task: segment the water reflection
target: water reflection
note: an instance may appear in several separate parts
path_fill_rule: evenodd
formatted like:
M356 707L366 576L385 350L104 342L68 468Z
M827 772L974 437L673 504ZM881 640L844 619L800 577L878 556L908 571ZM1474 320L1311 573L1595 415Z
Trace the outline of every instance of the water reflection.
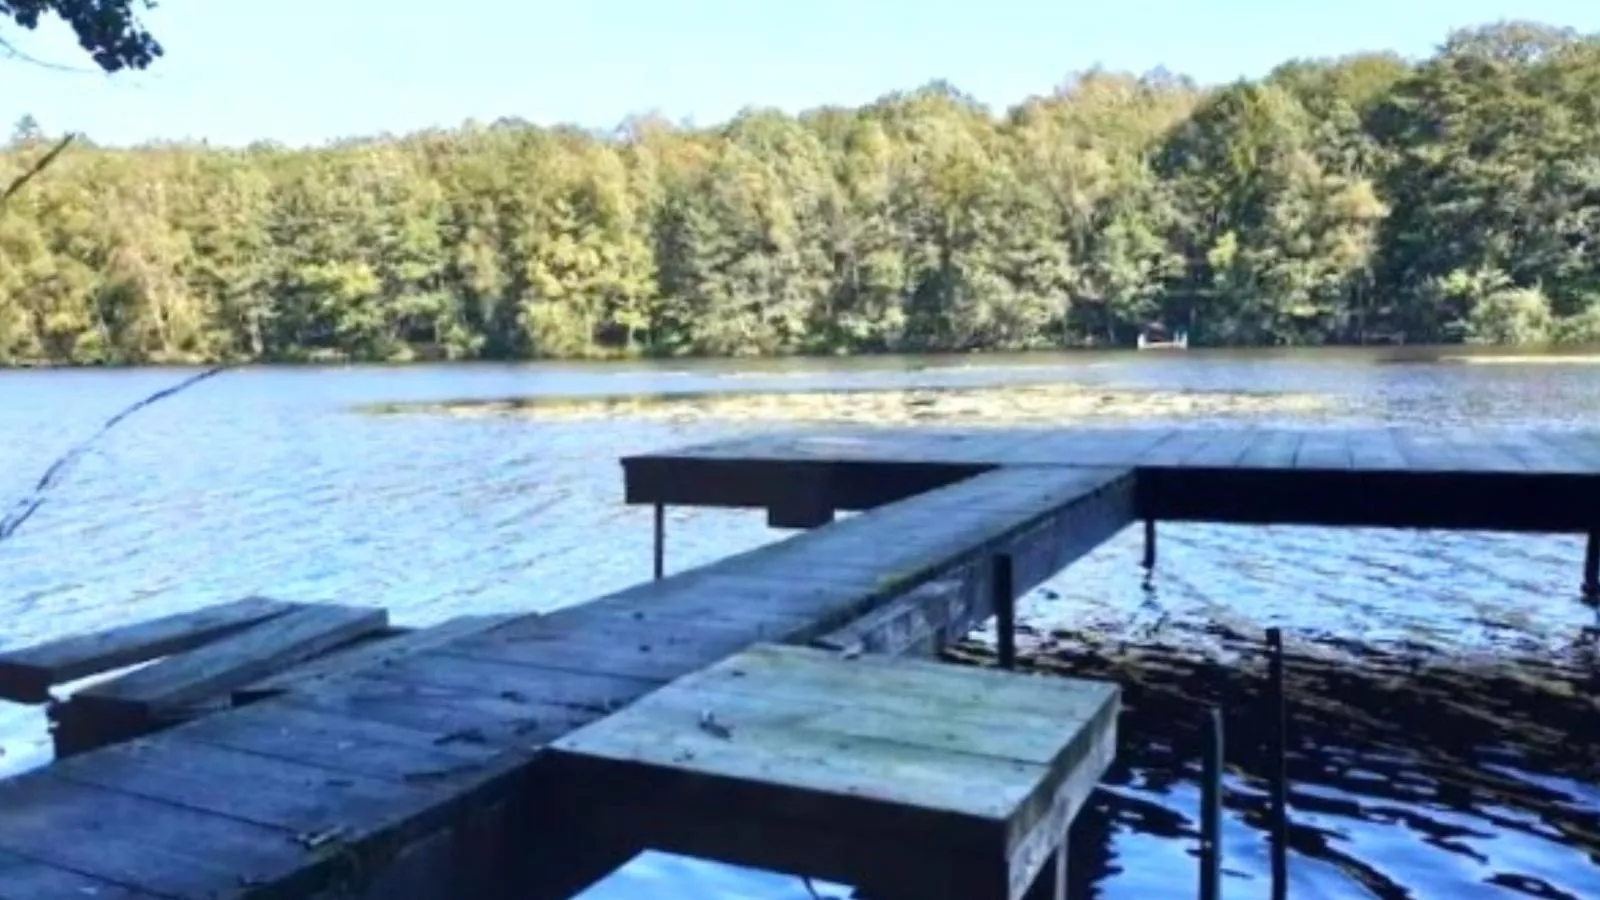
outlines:
M1571 611L1525 631L1494 621L1426 643L1379 608L1364 611L1390 627L1332 635L1316 623L1287 627L1292 896L1406 898L1493 896L1592 898L1600 894L1600 698L1594 619L1569 589L1547 600ZM1030 668L1117 681L1125 691L1118 761L1075 829L1074 897L1191 896L1198 881L1198 779L1207 705L1223 709L1227 738L1224 886L1227 897L1267 897L1267 831L1270 716L1262 626L1278 618L1270 608L1248 616L1208 617L1182 548L1150 581L1138 585L1127 535L1039 593L1028 608L1032 624L1022 642ZM1488 563L1461 569L1464 546L1434 536L1413 538L1421 565L1409 570L1397 558L1371 572L1347 575L1345 591L1365 577L1386 580L1404 596L1417 580L1452 575L1465 607L1458 620L1472 619L1487 585L1517 575ZM1235 607L1255 597L1250 581L1301 555L1300 541L1364 546L1379 532L1257 529L1257 564L1230 584ZM1163 549L1242 544L1243 535L1203 525L1165 528ZM982 634L949 654L956 659L988 665L991 645ZM1546 552L1570 560L1571 541L1521 538L1536 559ZM1492 559L1501 542L1477 536ZM1276 586L1295 592L1297 574Z

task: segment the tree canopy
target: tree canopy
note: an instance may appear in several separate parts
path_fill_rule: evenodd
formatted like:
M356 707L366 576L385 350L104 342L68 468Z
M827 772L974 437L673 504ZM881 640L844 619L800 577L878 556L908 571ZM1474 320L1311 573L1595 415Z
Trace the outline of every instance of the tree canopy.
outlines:
M821 108L796 116L754 108L715 128L684 128L642 116L607 134L507 121L406 135L345 140L315 149L158 144L128 149L78 147L0 213L0 361L77 363L226 360L594 357L639 354L774 354L1017 349L1129 342L1150 322L1188 330L1195 344L1318 344L1381 341L1600 341L1600 41L1538 24L1506 23L1453 33L1432 57L1412 63L1384 53L1286 63L1262 79L1203 89L1183 77L1089 72L998 116L942 82L858 108ZM25 122L0 152L0 182L50 148L37 123Z
M161 46L139 21L138 10L154 8L154 0L0 0L0 20L8 19L24 29L33 30L47 14L53 14L71 27L81 46L102 70L113 73L128 68L144 69L163 53Z

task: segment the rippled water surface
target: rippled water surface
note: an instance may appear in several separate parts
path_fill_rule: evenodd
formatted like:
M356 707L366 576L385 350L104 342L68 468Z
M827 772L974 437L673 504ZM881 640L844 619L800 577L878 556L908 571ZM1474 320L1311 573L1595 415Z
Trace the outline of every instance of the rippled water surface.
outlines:
M239 370L215 378L129 418L70 466L34 516L0 547L0 647L258 593L294 600L384 604L402 624L424 624L460 613L544 609L580 601L649 576L650 512L622 506L619 455L740 433L739 423L535 422L517 418L362 415L358 404L512 396L990 383L1048 378L1130 389L1313 392L1334 400L1313 423L1503 424L1551 427L1600 426L1600 365L1446 365L1364 353L1218 354L1198 353L821 363ZM1146 584L1135 533L1121 535L1038 591L1026 607L1038 666L1117 677L1129 690L1121 760L1076 830L1078 895L1117 898L1194 896L1198 749L1187 722L1198 697L1225 705L1230 733L1225 889L1229 898L1267 897L1258 746L1261 628L1280 625L1298 659L1291 682L1297 751L1293 758L1294 898L1600 897L1600 784L1595 746L1594 614L1577 600L1581 541L1568 537L1163 525L1160 567ZM0 372L0 511L27 495L44 469L120 409L187 374L174 371ZM808 897L798 880L650 854L591 892L604 900L646 897ZM691 566L773 539L760 512L670 511L669 567ZM38 712L0 704L0 772L42 762L46 745Z

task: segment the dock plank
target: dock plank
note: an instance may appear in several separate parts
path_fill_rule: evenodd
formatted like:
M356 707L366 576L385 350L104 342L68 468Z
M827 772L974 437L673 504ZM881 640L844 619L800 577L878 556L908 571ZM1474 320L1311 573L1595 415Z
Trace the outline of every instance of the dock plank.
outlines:
M542 669L558 670L651 681L664 681L679 677L760 639L786 639L788 631L756 621L747 627L715 627L690 621L679 621L673 631L639 626L616 630L597 628L594 620L584 616L548 617L523 629L454 643L441 651L450 656Z
M281 830L252 825L230 817L203 813L168 804L63 780L45 770L0 781L0 850L151 894L177 898L233 896L248 879L273 879L301 870L308 853ZM13 888L0 880L0 893Z
M1210 435L1210 439L1180 460L1179 464L1187 467L1232 468L1239 464L1260 436L1258 429L1223 430L1218 428Z
M1516 473L1527 471L1527 465L1523 458L1511 452L1500 442L1489 438L1475 429L1468 427L1449 427L1437 431L1448 444L1450 454L1457 471Z
M1174 467L1182 465L1184 461L1205 449L1207 445L1228 440L1233 435L1229 432L1207 429L1177 429L1140 453L1137 459L1138 465Z
M513 699L466 689L407 683L351 675L308 689L295 690L271 701L300 709L354 718L429 733L437 747L460 744L530 751L545 741L604 714L604 711L542 703L535 697Z
M1177 430L1172 428L1146 427L1123 429L1085 429L1053 430L1033 435L1000 458L1003 462L1013 465L1109 467L1125 468L1164 442L1176 438Z
M1420 472L1452 472L1469 470L1458 458L1449 439L1439 431L1396 430L1395 435L1397 448L1407 464L1408 470Z
M383 666L470 634L485 632L519 618L511 614L490 616L461 616L427 628L329 653L235 690L233 696L236 703L252 702L285 691L297 685L325 679L349 672Z
M450 654L447 647L436 653L419 654L363 673L366 678L481 692L514 702L536 701L541 704L572 707L604 715L667 683L660 679L650 679L543 668Z
M1281 429L1264 430L1253 440L1240 459L1239 466L1253 468L1290 469L1294 467L1297 452L1304 437L1303 433Z
M1535 435L1538 439L1558 449L1581 463L1586 471L1600 472L1600 432L1553 431Z
M158 896L139 891L63 868L43 863L5 851L0 851L0 900L102 900L159 900Z
M879 653L891 655L929 655L970 632L981 622L977 606L961 581L937 581L920 586L841 628L810 641L812 646L847 653Z
M0 698L22 703L42 703L50 700L50 687L192 649L291 611L296 605L266 598L252 597L237 601L135 623L87 635L71 636L40 645L0 653Z
M1389 428L1364 430L1356 435L1352 435L1350 443L1352 468L1358 470L1405 470L1408 465L1396 442L1394 430Z
M1498 448L1519 461L1525 471L1532 473L1583 473L1587 467L1582 460L1574 456L1557 445L1536 434L1500 431L1488 437Z
M443 734L439 728L421 729L315 709L304 709L281 703L270 703L199 719L164 733L178 740L220 747L333 771L403 782L431 773L484 770L503 755L497 748L464 742L440 742Z
M420 781L385 781L186 740L167 734L107 747L91 756L79 756L49 768L52 775L68 781L236 819L297 834L314 835L356 823L400 817L422 803L439 798ZM246 783L251 790L239 790Z
M342 644L380 630L387 626L387 613L384 609L331 606L305 606L180 656L171 657L117 679L87 688L74 696L74 701L98 709L132 710L145 715L155 715L226 694L296 662L317 656Z
M1347 437L1343 432L1318 429L1304 431L1294 455L1293 468L1303 470L1330 470L1343 471L1351 468L1353 456Z

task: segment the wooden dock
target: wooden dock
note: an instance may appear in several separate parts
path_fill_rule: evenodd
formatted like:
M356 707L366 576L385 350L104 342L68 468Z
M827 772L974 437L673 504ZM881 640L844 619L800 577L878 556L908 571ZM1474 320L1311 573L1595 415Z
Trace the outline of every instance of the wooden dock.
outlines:
M760 643L807 643L827 636L932 581L960 594L966 614L985 618L993 605L993 554L1014 559L1008 602L1131 522L1132 482L1117 471L1063 470L1051 472L1003 471L944 487L778 543L547 615L522 617L392 657L281 675L271 691L248 685L237 698L249 704L197 718L0 783L0 898L98 895L110 897L306 897L345 887L364 897L455 897L463 884L484 885L473 897L564 897L612 871L642 848L576 837L538 799L548 787L543 751L547 743L626 707L644 695Z
M873 429L761 436L624 459L629 503L766 508L774 524L826 522L837 511L866 509L996 469L1108 468L1134 472L1137 480L1137 518L1235 523L1426 528L1591 534L1600 521L1600 432L1523 432L1458 429L1420 431L1394 428L1337 430L1120 428L1116 429L945 431Z
M229 708L187 718L0 783L0 900L55 898L566 897L627 861L650 836L577 833L559 813L551 743L628 716L631 705L763 644L827 646L841 655L929 650L972 621L1013 616L1015 599L1135 521L1164 519L1588 533L1591 537L1585 582L1595 583L1595 534L1600 531L1600 435L1470 432L1107 429L1064 431L863 431L755 438L626 459L626 495L632 503L764 507L774 525L813 529L764 547L555 612L391 638L410 641L403 653L382 651L344 634L301 651L280 650L270 671L214 678L214 665L249 644L227 625L203 643L231 642L229 653L157 643L162 654L208 653L210 664L174 663L127 697L172 696L178 682L226 688ZM0 670L33 696L83 672L69 667L47 671L27 651L0 655ZM832 523L842 509L864 514ZM272 632L269 618L247 626Z

